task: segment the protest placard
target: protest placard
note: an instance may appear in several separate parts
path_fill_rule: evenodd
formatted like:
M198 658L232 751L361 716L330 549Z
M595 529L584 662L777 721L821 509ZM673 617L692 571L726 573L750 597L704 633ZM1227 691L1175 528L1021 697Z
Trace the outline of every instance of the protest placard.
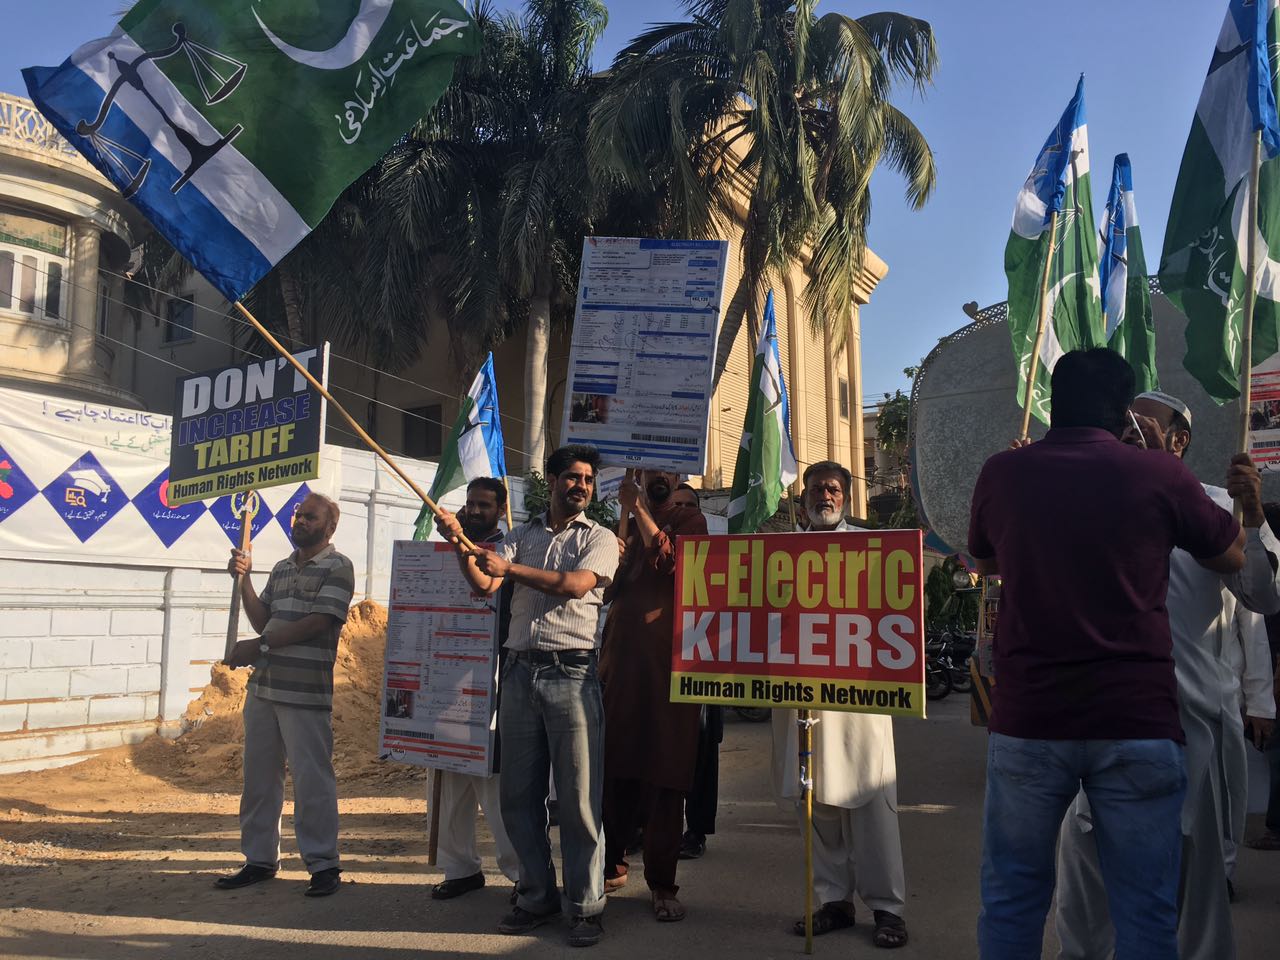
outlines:
M453 544L427 541L397 541L393 549L379 753L381 757L420 766L482 776L492 773L497 681L497 597L476 596L460 571Z
M178 378L171 441L168 501L174 505L315 478L319 475L320 451L325 425L325 399L281 356ZM294 355L322 384L327 382L329 348L328 344L302 350Z
M605 465L650 468L697 475L705 471L707 431L728 248L727 241L588 237L584 242L569 368L569 381L561 435L567 442L596 446Z
M789 707L924 717L924 645L922 543L920 530L681 537L677 551L675 627L672 656L671 701L766 707Z

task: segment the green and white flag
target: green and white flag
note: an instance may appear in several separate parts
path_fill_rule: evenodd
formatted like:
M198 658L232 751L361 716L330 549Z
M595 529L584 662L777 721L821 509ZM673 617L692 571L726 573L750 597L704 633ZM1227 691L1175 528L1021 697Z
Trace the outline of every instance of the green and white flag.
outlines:
M110 36L84 44L59 67L30 67L22 71L32 100L64 137L107 177L228 300L237 300L318 224L338 196L432 108L450 81L455 58L479 50L479 28L455 0L138 0Z
M1008 280L1008 322L1018 369L1018 403L1026 407L1026 384L1041 308L1040 291L1051 240L1048 229L1052 213L1057 212L1055 247L1049 269L1046 322L1031 409L1037 419L1049 424L1050 377L1058 358L1068 351L1106 345L1102 327L1096 236L1092 207L1083 81L1081 76L1075 95L1042 149L1018 196L1005 253L1005 270Z
M1276 82L1268 52L1277 45L1278 0L1231 0L1214 52L1184 152L1169 214L1159 274L1162 291L1187 316L1185 367L1219 404L1238 397L1247 271L1248 212L1252 201L1250 174L1255 137L1261 132L1263 161L1258 189L1257 288L1250 369L1280 350L1280 262L1272 258L1272 248L1280 249L1280 161L1272 159L1280 150L1280 129L1276 109Z
M492 355L490 352L461 404L458 416L445 443L429 495L434 502L479 477L504 479L506 475L505 452ZM416 521L413 540L429 539L434 523L434 514L424 505Z
M1148 278L1134 199L1131 163L1127 154L1120 154L1115 158L1111 185L1100 229L1099 242L1100 278L1105 334L1109 346L1128 360L1134 371L1137 393L1158 390L1154 329Z
M775 514L784 491L797 478L797 466L789 430L789 408L778 348L773 295L771 290L767 297L762 331L752 368L751 386L742 438L738 454L728 508L728 529L730 533L754 533Z

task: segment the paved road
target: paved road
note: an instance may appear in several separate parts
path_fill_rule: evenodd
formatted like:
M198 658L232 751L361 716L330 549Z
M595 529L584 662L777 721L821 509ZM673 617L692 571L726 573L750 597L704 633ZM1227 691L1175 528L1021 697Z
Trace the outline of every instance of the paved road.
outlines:
M65 819L57 829L65 847L107 830L125 856L111 862L74 859L64 865L5 871L7 907L0 903L0 957L108 960L118 958L241 958L250 955L272 960L400 960L475 956L562 957L565 928L546 926L530 937L504 937L493 932L510 888L492 874L493 886L448 903L432 902L427 893L439 876L425 867L421 799L413 797L384 801L350 790L343 801L343 849L349 884L333 899L316 901L300 897L303 875L292 855L278 881L230 894L211 890L213 872L235 862L235 797L223 795L199 801L197 813L184 814L167 798L117 798L113 814ZM722 804L719 828L704 859L681 866L682 897L690 913L683 924L655 923L640 878L611 900L605 915L605 940L588 955L601 960L626 957L785 958L802 956L802 941L787 930L802 908L802 847L793 820L769 800L769 727L730 719L722 759ZM932 706L930 720L896 722L911 943L895 956L960 960L976 957L974 935L985 734L968 724L967 700L957 696ZM1244 851L1240 863L1237 917L1243 960L1274 956L1274 928L1280 902L1280 855ZM815 941L816 956L876 956L866 921ZM105 889L112 893L105 908L86 906L85 893Z

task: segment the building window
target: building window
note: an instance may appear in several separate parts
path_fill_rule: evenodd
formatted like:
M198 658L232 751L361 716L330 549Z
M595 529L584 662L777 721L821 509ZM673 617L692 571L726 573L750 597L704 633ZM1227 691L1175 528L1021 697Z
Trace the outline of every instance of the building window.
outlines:
M850 419L850 398L849 381L844 378L840 378L838 382L838 396L839 414L841 418L846 421Z
M419 459L439 457L442 451L442 407L439 403L406 410L403 420L404 426L404 436L403 449L406 456Z
M173 297L168 300L166 306L166 319L163 340L165 344L174 344L188 341L194 339L194 301L192 296L185 297Z
M65 278L68 261L66 256L67 230L65 225L0 208L0 311L18 313L33 319L64 320L66 294Z

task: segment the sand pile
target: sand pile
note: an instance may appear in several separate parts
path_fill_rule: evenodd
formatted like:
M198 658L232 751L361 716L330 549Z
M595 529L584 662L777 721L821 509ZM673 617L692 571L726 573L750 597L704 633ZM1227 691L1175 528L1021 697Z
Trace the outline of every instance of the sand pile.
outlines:
M188 707L183 718L188 731L173 741L153 735L135 746L108 752L75 767L78 777L132 768L143 773L187 786L232 790L239 790L244 734L241 712L246 693L249 670L232 670L219 664L213 667L211 681ZM377 749L387 614L382 606L368 599L353 607L340 637L334 677L333 729L334 733L334 765L340 785L355 780L396 784L426 779L426 771L399 763L377 761Z

